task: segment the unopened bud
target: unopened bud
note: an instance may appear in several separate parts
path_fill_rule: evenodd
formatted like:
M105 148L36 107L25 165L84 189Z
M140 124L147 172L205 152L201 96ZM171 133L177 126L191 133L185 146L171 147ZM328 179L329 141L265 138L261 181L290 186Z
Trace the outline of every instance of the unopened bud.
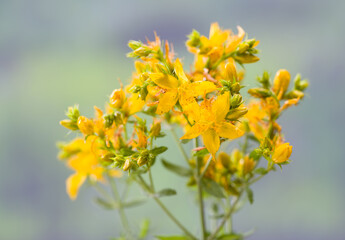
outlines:
M287 94L286 95L287 98L290 99L302 98L304 97L304 93L301 91L297 90L293 90L291 91Z
M247 53L243 53L245 54L242 54L235 56L235 59L239 62L243 64L248 63L252 63L256 62L260 60L261 59L256 56L252 54Z
M75 123L80 115L78 107L78 105L76 105L72 107L68 107L68 109L66 113L66 116L73 121L75 121Z
M238 54L242 54L243 53L249 49L249 44L245 42L244 42L239 45Z
M142 166L148 162L149 158L149 150L145 149L146 150L143 150L137 160L137 164L140 166Z
M224 152L220 152L218 155L217 160L221 162L224 167L228 169L230 168L230 156Z
M125 161L125 162L122 169L125 171L127 171L131 168L132 164L131 160L129 159L131 158L127 158Z
M109 99L110 101L110 105L114 108L121 108L125 101L125 91L124 93L123 89L115 89L112 93Z
M83 134L88 135L93 134L94 132L94 126L93 121L84 116L79 116L77 123L79 129Z
M278 163L282 163L288 160L292 152L292 146L289 145L289 143L286 143L279 145L275 150L272 157L273 162Z
M238 79L237 76L237 73L235 63L233 59L231 58L230 58L228 63L225 66L225 77L226 79L232 81L230 82L235 81L239 80Z
M239 108L231 109L229 112L227 116L227 119L234 120L236 120L245 115L248 111L249 110L245 107L237 107Z
M160 135L161 127L161 123L159 122L155 123L154 123L151 128L150 130L150 134L152 137L156 137Z
M141 46L143 47L140 47L133 51L135 52L133 52L136 56L143 57L147 57L151 52L152 54L152 50L145 46Z
M72 130L78 130L78 127L76 122L68 119L67 119L60 121L60 125L61 125L66 128Z
M248 93L254 97L261 98L265 98L271 96L272 94L268 89L262 88L253 88L248 90Z
M188 39L186 44L191 47L197 47L200 43L200 33L195 30L193 30L193 31L189 36L188 34Z
M132 50L136 50L137 49L143 45L141 42L132 40L130 41L129 41L128 45Z
M287 70L283 69L280 69L276 74L274 79L273 88L274 93L278 96L278 99L280 99L287 90L289 86L290 80L290 74Z
M241 88L241 86L239 82L234 82L236 83L232 84L230 88L232 93L234 94L235 93L239 93L239 92Z
M236 108L240 106L242 103L242 96L239 94L234 94L231 98L231 106L232 108Z

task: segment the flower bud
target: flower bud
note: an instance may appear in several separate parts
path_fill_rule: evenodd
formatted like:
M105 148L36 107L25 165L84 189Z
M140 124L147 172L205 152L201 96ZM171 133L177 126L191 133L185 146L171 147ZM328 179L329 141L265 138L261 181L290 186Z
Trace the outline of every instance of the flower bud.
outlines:
M196 46L200 45L200 33L195 30L193 30L193 31L189 36L188 34L188 39L186 43L188 45L186 46L194 47L198 47Z
M93 134L94 132L94 126L93 121L89 119L84 116L79 116L77 123L79 129L83 134L88 135Z
M261 59L256 56L252 54L247 53L243 53L245 54L242 54L235 56L235 58L239 63L243 64L248 63L252 63L256 62L260 60Z
M68 107L68 109L66 113L66 116L73 121L75 121L75 123L80 115L78 107L78 105L76 105L72 107Z
M149 154L149 150L145 149L146 150L143 150L137 160L137 164L140 166L142 166L148 162L150 153Z
M270 90L263 88L253 88L248 90L248 93L254 97L261 98L265 98L270 96L273 94L270 91Z
M223 166L228 169L230 168L230 156L224 152L220 152L218 155L217 160L220 161Z
M239 108L231 109L229 112L227 116L228 119L232 120L236 120L241 117L245 115L248 111L249 110L245 107L237 107Z
M240 106L242 103L242 96L239 94L234 94L231 98L231 106L232 108L236 108Z
M239 82L234 82L236 83L232 84L230 88L232 93L234 94L239 93L239 92L241 88L241 86Z
M302 98L304 97L304 93L301 91L297 90L293 90L291 91L287 94L286 95L287 98L290 99Z
M132 50L136 50L137 49L143 45L141 42L132 40L130 41L129 41L128 45Z
M240 44L238 50L238 54L242 54L243 53L249 49L249 44L245 42L244 42Z
M125 101L125 91L124 93L123 89L115 89L112 93L109 100L110 100L110 105L114 108L121 108Z
M282 163L288 160L292 152L292 146L289 145L289 143L286 143L279 145L275 150L272 157L273 162L278 163Z
M284 94L288 88L290 81L290 74L287 70L283 69L280 69L276 74L274 79L273 88L274 93L277 95L278 99L281 99Z
M150 136L155 137L159 136L160 135L161 127L161 123L159 122L155 123L154 123L151 128L150 131Z
M228 63L225 66L225 77L226 79L232 81L230 82L234 81L237 81L237 75L235 63L233 59L231 58L230 58Z
M246 156L240 160L238 164L238 172L240 176L244 176L249 173L253 170L255 165L255 161L252 159L248 157L250 156Z
M72 130L78 130L78 127L76 122L68 119L67 119L60 121L60 125L61 125L66 128Z
M125 162L122 169L125 171L127 171L131 168L132 164L131 160L129 159L131 158L127 158L125 161Z
M133 51L135 52L133 52L136 56L141 57L147 57L151 52L152 54L152 50L145 46L141 46L143 47L140 47Z

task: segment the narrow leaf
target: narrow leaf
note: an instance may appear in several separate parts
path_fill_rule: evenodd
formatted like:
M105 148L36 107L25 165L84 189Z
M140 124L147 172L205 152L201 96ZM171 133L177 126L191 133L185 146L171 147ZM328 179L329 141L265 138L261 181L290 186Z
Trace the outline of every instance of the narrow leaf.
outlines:
M204 190L209 194L215 197L220 198L225 198L225 196L221 186L215 182L209 179L202 179L201 183Z
M178 193L173 189L167 188L162 190L161 190L158 192L156 194L157 197L170 196L175 195Z
M253 192L248 186L246 189L246 194L247 192L248 199L251 205L252 203L253 205L254 199Z
M116 208L115 204L112 203L107 201L107 200L97 197L98 198L94 198L96 199L94 200L96 204L97 204L103 208L107 210L111 210Z
M164 146L159 147L155 148L150 151L151 153L157 156L158 155L168 150L168 148Z
M188 177L192 176L192 171L190 169L174 164L167 161L163 159L162 158L162 163L164 167L173 172L179 175L184 177Z
M135 207L144 203L145 203L146 199L137 199L135 200L134 200L122 203L122 206L126 208Z
M149 230L150 222L148 219L144 219L141 224L139 236L140 239L142 239L146 238L147 235Z

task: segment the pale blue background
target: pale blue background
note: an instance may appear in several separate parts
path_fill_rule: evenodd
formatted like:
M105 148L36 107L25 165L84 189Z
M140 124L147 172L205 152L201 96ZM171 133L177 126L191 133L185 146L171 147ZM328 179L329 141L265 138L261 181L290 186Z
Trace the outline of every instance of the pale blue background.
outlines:
M121 226L117 214L101 210L91 201L95 194L91 189L83 188L76 202L71 202L65 193L64 181L71 172L56 158L55 141L69 139L64 129L57 124L63 118L66 107L78 102L83 113L92 114L93 105L101 106L114 88L119 87L117 77L125 81L130 78L133 67L132 60L125 57L128 39L145 40L146 36L152 39L154 29L163 38L173 43L176 51L189 65L193 59L185 52L184 41L193 28L207 35L210 22L217 21L225 28L235 29L240 24L250 36L262 40L258 48L262 50L260 63L248 66L247 78L252 80L265 69L272 73L281 68L286 68L294 75L299 72L310 80L311 85L304 102L297 108L293 108L287 112L281 122L288 140L293 146L292 164L277 172L271 174L255 185L255 203L236 216L235 230L244 232L256 226L256 235L249 239L268 240L288 240L292 239L319 240L327 239L340 240L345 238L344 138L345 82L344 50L345 32L344 1L291 0L223 1L90 1L1 0L0 5L0 228L0 240L43 240L108 239L120 231ZM174 187L179 188L178 195L164 200L191 231L197 231L199 226L193 196L183 188L184 180L175 181L172 174L164 172L158 162L154 172L158 187ZM145 216L154 216L152 234L173 233L179 232L154 204L150 202L140 208L128 210L132 223L136 227ZM183 163L172 140L168 138L165 143L172 147L165 156L172 161ZM140 190L134 190L132 194L141 194Z

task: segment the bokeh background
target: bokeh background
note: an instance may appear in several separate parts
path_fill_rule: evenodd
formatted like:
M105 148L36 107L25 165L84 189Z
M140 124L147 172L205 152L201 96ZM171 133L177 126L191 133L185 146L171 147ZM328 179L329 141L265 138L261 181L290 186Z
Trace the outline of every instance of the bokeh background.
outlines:
M250 36L262 40L259 46L261 61L247 67L247 84L254 84L254 78L265 70L273 73L280 68L286 68L294 75L299 72L310 80L308 95L299 107L290 109L281 120L287 140L293 144L292 164L266 177L255 185L255 205L246 206L244 211L235 216L235 230L246 231L255 227L257 233L249 239L265 240L276 239L327 239L338 240L345 239L345 200L344 173L345 67L344 63L345 21L345 2L337 0L308 0L206 1L202 0L186 1L179 0L169 1L115 1L23 0L11 1L1 0L0 5L0 229L0 240L43 240L108 239L122 231L117 213L100 209L91 199L97 194L87 187L83 187L77 201L71 202L65 192L65 180L71 172L56 157L58 151L55 145L58 140L67 140L71 138L57 122L63 118L66 107L78 103L83 114L92 114L94 105L102 106L113 89L119 87L118 78L125 82L130 78L134 63L124 55L129 51L126 45L129 39L142 40L153 37L153 31L157 31L158 35L174 44L175 50L188 66L193 59L185 50L184 41L193 28L207 35L211 22L218 21L222 27L235 29L240 24ZM190 191L184 189L184 179L175 180L175 176L163 170L159 162L153 173L159 187L176 187L179 195L164 200L191 231L198 231L195 201ZM142 218L153 216L151 235L180 232L151 201L141 207L128 210L132 225L138 227ZM164 142L171 147L165 157L176 162L182 161L172 140L170 136ZM134 188L133 195L143 193Z

